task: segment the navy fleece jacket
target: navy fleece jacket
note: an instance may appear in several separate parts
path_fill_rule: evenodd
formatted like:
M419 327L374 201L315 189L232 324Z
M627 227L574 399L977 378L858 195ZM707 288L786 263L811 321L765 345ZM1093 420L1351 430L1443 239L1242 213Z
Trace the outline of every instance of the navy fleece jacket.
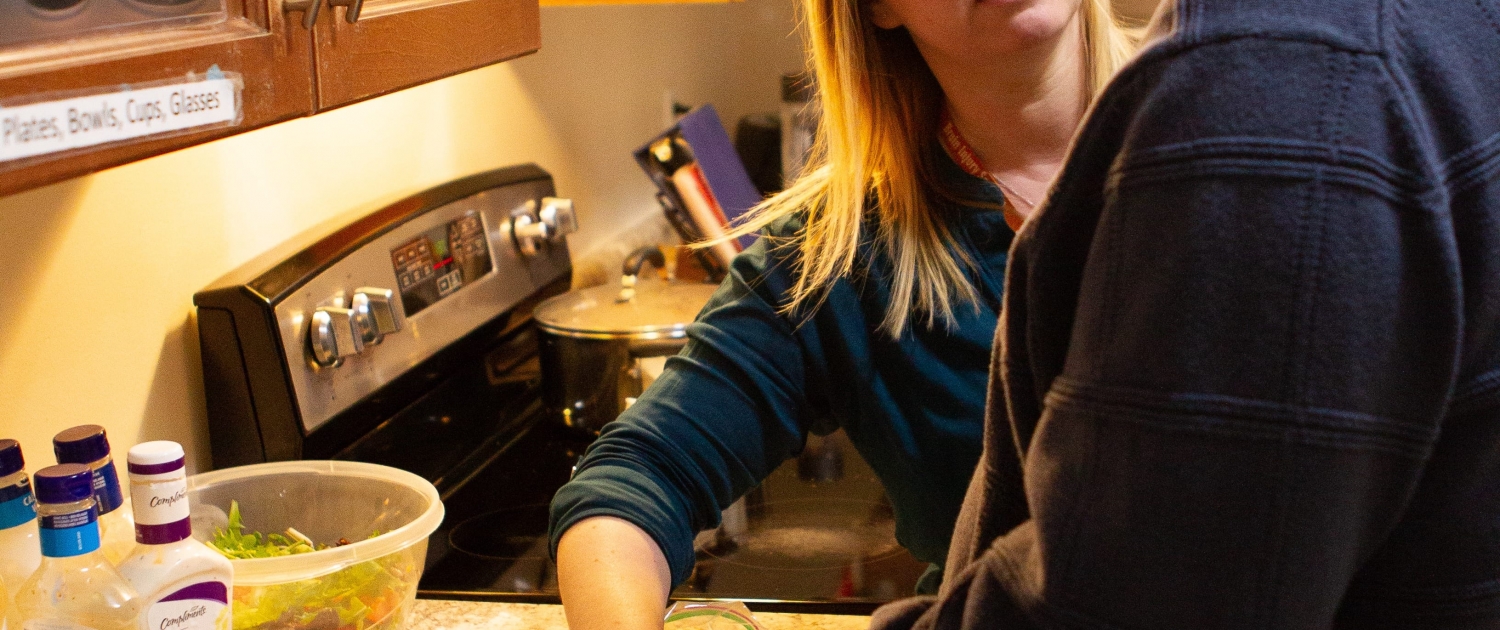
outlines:
M1024 226L1013 245L982 459L962 512L939 600L906 601L878 612L875 628L1096 629L1500 629L1500 4L1493 0L1178 0L1160 24L1168 34L1116 77L1094 108L1045 207Z

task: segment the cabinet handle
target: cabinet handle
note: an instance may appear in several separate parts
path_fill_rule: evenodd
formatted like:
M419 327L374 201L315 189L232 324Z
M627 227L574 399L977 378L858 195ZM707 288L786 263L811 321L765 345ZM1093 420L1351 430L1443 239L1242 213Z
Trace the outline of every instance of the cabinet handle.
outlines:
M299 12L303 14L303 18L302 23L305 28L311 30L317 20L323 0L283 0L282 6L284 15L286 13Z
M330 7L337 6L341 6L345 7L345 20L350 24L356 24L359 18L362 8L363 0L327 0Z

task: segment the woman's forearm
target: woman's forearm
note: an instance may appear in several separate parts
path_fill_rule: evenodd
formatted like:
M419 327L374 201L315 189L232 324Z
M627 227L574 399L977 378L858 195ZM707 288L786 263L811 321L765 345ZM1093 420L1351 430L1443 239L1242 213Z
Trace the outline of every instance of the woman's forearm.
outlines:
M670 571L663 552L646 532L625 520L612 517L590 517L578 522L564 533L558 544L559 587L569 627L573 630L660 630L670 589Z

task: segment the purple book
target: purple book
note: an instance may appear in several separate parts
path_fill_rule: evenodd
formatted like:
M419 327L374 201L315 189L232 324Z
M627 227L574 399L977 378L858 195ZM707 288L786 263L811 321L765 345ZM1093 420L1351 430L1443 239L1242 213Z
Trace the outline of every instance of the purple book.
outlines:
M725 216L731 224L763 199L754 186L713 105L703 105L681 118L677 124L682 138L691 147L693 154ZM742 249L753 243L756 237L751 234L737 239Z

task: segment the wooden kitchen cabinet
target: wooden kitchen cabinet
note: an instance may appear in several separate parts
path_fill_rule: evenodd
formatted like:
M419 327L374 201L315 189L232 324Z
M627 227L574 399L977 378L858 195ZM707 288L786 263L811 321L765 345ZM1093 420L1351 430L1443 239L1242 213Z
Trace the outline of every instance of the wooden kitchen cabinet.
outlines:
M214 24L102 34L65 42L0 49L0 141L4 141L5 110L38 101L53 102L83 93L115 90L194 77L214 76L216 70L242 79L239 122L19 159L0 159L0 196L341 106L535 51L540 45L538 0L369 0L361 6L353 0L301 0L320 2L318 19L310 30L304 26L304 13L286 10L298 0L226 0L227 20Z
M219 24L100 35L85 39L0 52L0 105L31 100L53 100L53 95L125 85L136 85L206 74L212 66L243 76L241 119L240 124L167 137L137 139L67 152L0 162L0 195L69 178L314 112L311 37L298 21L299 15L282 16L279 0L227 0L228 19Z
M538 0L465 0L457 2L437 0L365 0L356 22L348 22L350 7L337 7L335 14L320 19L316 29L317 108L321 111L533 52L540 47Z

